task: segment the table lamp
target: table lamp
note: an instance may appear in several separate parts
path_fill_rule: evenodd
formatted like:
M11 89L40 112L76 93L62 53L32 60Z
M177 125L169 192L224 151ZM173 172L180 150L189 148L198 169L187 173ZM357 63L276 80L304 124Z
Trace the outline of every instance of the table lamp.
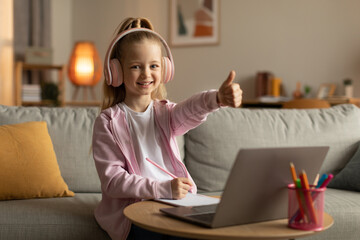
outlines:
M76 87L72 99L75 100L77 96L80 87L82 87L84 91L83 94L84 101L87 101L87 96L86 89L90 88L93 99L96 100L96 96L94 91L94 87L99 81L101 77L102 71L102 67L100 59L97 51L95 46L92 42L86 41L80 41L76 42L72 51L68 67L68 76L70 80Z

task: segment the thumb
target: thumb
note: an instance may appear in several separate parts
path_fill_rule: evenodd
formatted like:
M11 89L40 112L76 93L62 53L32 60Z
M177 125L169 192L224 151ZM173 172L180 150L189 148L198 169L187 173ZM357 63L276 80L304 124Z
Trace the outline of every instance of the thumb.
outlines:
M235 78L235 71L232 70L229 74L227 78L224 83L226 85L231 85Z

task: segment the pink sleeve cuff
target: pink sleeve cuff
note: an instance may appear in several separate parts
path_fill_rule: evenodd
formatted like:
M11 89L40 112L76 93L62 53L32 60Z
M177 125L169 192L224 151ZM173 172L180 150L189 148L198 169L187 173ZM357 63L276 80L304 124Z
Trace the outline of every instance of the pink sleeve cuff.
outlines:
M210 99L211 99L210 103L211 101L211 108L216 109L214 108L219 108L228 107L220 103L218 103L218 97L217 99L218 90L211 90L209 91L211 95Z
M167 181L161 182L158 182L157 187L157 194L156 198L159 198L172 199L172 193L171 184L171 180Z

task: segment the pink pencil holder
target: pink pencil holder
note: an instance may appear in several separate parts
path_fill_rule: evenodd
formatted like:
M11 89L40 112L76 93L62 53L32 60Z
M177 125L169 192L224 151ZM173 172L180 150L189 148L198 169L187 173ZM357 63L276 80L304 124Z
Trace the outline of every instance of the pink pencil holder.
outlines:
M310 190L295 188L294 184L288 184L288 226L292 228L311 231L319 231L323 229L324 202L324 196L326 188L315 188L314 186L310 186Z

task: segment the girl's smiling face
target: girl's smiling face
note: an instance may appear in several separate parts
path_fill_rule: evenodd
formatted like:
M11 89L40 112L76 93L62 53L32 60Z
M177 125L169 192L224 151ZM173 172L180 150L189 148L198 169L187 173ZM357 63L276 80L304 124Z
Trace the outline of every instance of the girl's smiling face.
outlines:
M146 39L139 42L131 43L123 47L123 52L124 54L121 61L123 70L126 93L125 101L142 100L151 101L151 93L160 85L161 81L162 71L161 67L162 55L161 47L157 41Z

